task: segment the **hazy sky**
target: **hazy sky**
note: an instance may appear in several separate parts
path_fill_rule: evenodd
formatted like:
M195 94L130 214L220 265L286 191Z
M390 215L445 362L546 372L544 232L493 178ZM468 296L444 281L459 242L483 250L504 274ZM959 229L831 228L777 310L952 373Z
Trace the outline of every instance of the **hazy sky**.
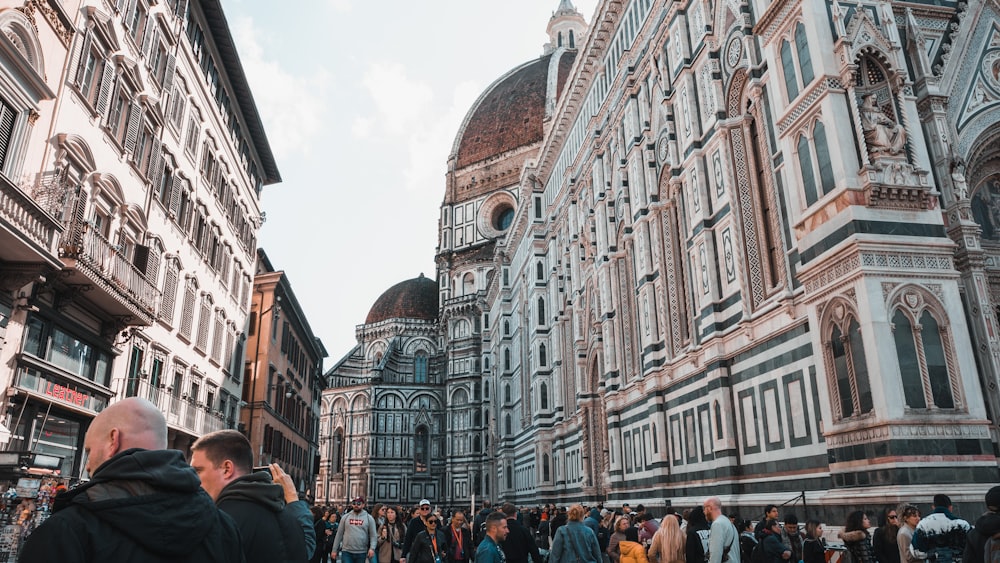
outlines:
M446 163L460 123L480 93L509 69L540 56L547 39L545 28L560 0L424 0L300 0L288 5L267 0L225 0L223 4L284 182L264 189L261 205L268 215L259 240L275 267L286 272L313 329L329 351L326 368L344 356L355 343L355 330L379 295L393 285L421 274L434 279L439 207L444 195ZM599 0L575 0L576 6L589 23Z

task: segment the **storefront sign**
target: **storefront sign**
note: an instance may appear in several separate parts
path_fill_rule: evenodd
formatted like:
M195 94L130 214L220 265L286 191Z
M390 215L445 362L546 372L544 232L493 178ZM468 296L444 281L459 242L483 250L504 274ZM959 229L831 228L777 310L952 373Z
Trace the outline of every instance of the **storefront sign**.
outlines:
M90 395L49 381L45 381L44 386L43 393L56 399L78 406L85 406L90 398Z
M80 408L99 413L107 404L108 398L90 393L88 389L66 382L60 382L40 370L30 366L20 366L19 375L16 385L20 388L38 393L55 404L62 404Z

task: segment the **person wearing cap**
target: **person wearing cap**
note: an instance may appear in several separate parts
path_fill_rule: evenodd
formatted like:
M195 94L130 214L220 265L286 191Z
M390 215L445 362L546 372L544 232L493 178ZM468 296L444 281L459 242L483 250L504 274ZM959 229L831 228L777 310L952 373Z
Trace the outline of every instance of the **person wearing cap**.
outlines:
M422 499L419 504L416 518L411 518L407 525L407 529L402 548L402 557L399 563L406 563L407 558L414 541L418 534L427 530L426 522L431 515L431 502L427 499Z
M960 559L966 545L968 533L971 527L967 521L958 518L951 512L952 506L950 498L944 494L938 494L933 497L934 510L919 522L914 532L912 540L912 547L918 558L925 558L920 555L926 553L928 559L936 559L938 563L950 563Z
M967 536L967 541L963 557L963 563L982 563L985 559L984 549L987 541L993 536L1000 533L1000 486L994 486L985 495L986 512L976 521L974 529Z
M337 559L339 553L341 563L364 563L374 556L377 540L377 527L374 517L364 509L365 499L361 497L355 497L351 503L351 510L343 516L333 543L331 554L331 559Z

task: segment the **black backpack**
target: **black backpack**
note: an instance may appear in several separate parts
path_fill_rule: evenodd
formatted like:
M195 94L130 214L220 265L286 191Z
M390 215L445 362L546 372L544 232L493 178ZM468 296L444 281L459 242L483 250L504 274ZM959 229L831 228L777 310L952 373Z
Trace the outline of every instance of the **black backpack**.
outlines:
M765 551L763 546L763 542L759 542L753 549L750 558L750 563L765 563L766 557Z

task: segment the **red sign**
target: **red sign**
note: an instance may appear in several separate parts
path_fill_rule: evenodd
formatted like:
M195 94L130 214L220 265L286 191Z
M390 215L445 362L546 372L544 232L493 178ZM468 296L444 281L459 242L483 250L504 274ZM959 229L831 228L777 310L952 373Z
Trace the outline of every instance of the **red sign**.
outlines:
M63 401L67 403L83 407L90 398L87 394L77 391L68 387L46 381L44 389L44 394Z

